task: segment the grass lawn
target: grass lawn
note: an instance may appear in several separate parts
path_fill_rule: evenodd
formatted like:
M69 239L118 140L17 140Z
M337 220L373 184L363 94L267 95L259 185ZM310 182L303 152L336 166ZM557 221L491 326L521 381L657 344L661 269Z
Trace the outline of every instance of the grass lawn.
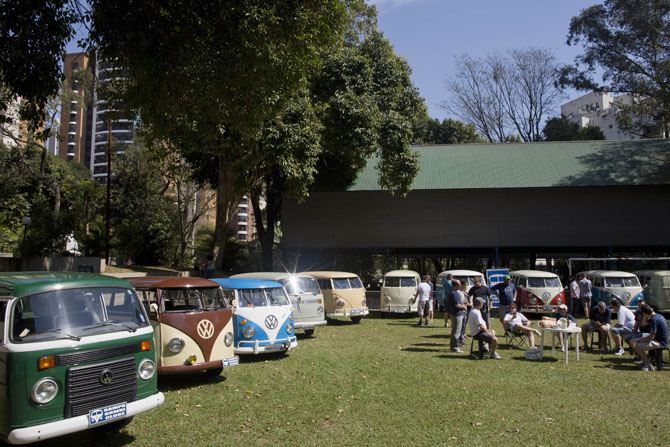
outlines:
M167 397L164 406L138 416L123 430L103 437L89 433L68 437L67 443L80 445L249 446L397 446L485 445L554 446L670 445L670 371L642 372L633 365L631 357L582 351L579 363L571 351L569 365L565 365L559 350L555 360L547 349L543 361L525 361L523 350L501 346L502 360L475 360L468 357L469 343L463 355L449 352L449 330L442 327L439 313L431 327L415 327L416 318L382 316L374 313L358 324L338 320L316 330L314 338L300 338L298 347L286 355L243 357L239 366L225 370L217 380L200 375L161 378L158 385ZM494 318L493 327L500 334L500 323Z

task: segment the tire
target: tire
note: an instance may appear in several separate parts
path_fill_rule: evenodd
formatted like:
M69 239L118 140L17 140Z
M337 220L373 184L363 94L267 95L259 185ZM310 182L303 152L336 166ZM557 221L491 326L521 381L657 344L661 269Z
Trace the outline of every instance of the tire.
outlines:
M315 329L313 328L309 329L305 329L304 331L305 335L310 337L313 336Z
M357 324L361 322L361 316L352 316L350 317L352 322Z
M221 373L223 371L223 367L219 367L219 368L210 369L206 370L206 373L208 377L218 377Z

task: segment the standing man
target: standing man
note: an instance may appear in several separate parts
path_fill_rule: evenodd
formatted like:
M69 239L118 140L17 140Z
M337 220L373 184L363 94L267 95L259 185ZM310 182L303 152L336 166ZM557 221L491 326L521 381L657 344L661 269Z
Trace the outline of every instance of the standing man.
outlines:
M428 321L431 323L433 322L434 312L434 296L435 298L434 289L434 285L431 280L432 279L430 275L426 275L426 280L431 289L430 298L431 303L429 313Z
M635 316L631 310L624 306L616 299L611 299L610 304L612 311L617 312L617 323L612 327L610 329L615 345L613 349L613 353L618 356L624 355L625 351L622 346L622 338L632 334L635 327Z
M504 328L504 319L509 310L510 305L516 302L517 290L511 280L510 275L506 275L503 282L492 287L492 291L499 299L499 319Z
M465 321L467 306L462 302L460 293L459 292L460 282L457 280L453 280L452 285L452 289L447 297L446 304L447 308L452 320L452 327L450 341L450 345L451 351L460 353L464 352L459 348L463 341L462 336L462 329Z
M578 310L581 310L580 291L579 286L577 282L577 278L573 277L569 285L570 292L570 296L571 300L569 304L570 306L569 310L573 315L577 315Z
M468 295L473 297L473 299L480 298L484 299L484 305L480 312L486 323L490 329L490 303L491 291L488 287L483 285L482 282L481 277L476 277L474 280L474 285L469 289Z
M453 287L453 275L448 273L445 281L443 281L443 294L444 294L442 298L443 302L441 303L443 307L445 328L449 326L450 313L447 306L447 298ZM439 280L439 275L438 278Z
M481 311L485 302L483 298L478 297L474 299L474 306L471 310L468 319L468 324L470 328L473 340L477 340L479 344L479 357L483 359L483 343L489 343L491 351L490 356L493 359L502 359L496 351L498 341L493 330L489 329L484 319L483 319Z
M422 281L419 285L416 293L414 297L415 301L418 296L419 298L418 307L418 311L419 319L418 326L422 326L422 317L426 316L425 317L425 325L429 325L429 312L432 311L432 303L430 299L431 293L431 289L428 283L428 277L424 276Z
M578 282L579 287L580 291L580 297L581 305L584 310L586 318L589 319L590 317L590 312L592 293L592 285L591 281L587 278L586 274L582 273Z
M647 351L654 349L663 349L667 346L668 338L668 332L667 323L664 317L656 313L647 303L641 306L642 313L649 323L650 327L650 333L646 336L635 340L631 340L630 344L632 348L641 360L636 363L645 371L652 371L655 369L650 363Z

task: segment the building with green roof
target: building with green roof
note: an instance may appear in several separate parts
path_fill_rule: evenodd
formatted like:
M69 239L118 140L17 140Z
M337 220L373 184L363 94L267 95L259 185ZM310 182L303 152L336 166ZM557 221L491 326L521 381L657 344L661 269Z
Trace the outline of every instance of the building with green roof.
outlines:
M332 249L402 254L447 256L469 254L491 256L495 253L540 255L544 253L579 254L599 254L641 252L667 252L670 247L670 140L628 140L623 141L547 142L538 143L419 146L414 148L420 156L420 170L412 185L412 191L404 198L393 195L379 187L376 160L372 159L347 191L315 192L302 204L286 198L282 223L284 247L297 250Z

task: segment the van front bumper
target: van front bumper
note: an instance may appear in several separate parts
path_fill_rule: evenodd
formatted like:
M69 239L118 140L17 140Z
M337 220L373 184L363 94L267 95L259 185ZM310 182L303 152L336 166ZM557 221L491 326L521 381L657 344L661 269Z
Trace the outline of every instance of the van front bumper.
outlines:
M320 320L309 322L310 321L304 322L295 322L294 325L295 329L311 329L318 326L323 326L327 325L327 321L324 319L325 320Z
M115 419L108 422L90 426L88 414L34 426L12 430L7 438L10 444L27 444L73 433L115 422L122 420L123 418ZM157 407L163 404L165 397L161 391L155 394L140 400L128 403L126 407L126 418L130 417Z
M288 351L293 348L297 347L297 337L293 336L287 339L277 339L273 341L264 340L264 341L257 340L249 341L240 341L235 348L235 354L253 354Z
M369 314L369 310L366 306L362 308L344 309L337 310L334 312L327 314L327 317L332 318L341 317L364 316Z

